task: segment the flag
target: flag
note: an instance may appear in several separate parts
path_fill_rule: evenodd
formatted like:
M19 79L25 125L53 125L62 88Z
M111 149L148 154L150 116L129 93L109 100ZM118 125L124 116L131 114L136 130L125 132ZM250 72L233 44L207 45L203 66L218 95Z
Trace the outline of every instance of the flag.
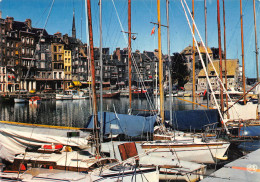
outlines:
M155 32L155 28L154 26L151 32L151 34L152 36Z

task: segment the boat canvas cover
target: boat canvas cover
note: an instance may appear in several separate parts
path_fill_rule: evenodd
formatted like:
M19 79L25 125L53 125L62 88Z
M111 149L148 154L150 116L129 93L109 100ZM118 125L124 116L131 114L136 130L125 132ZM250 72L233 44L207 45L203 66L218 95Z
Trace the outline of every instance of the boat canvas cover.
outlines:
M140 136L145 133L153 133L154 129L154 124L156 121L157 116L156 115L144 117L144 116L131 115L123 114L118 114L111 112L103 112L103 129L104 127L103 134L106 135L110 135L108 134L116 135L123 134L127 136L133 137ZM85 128L89 128L93 129L93 117L92 115ZM98 114L98 124L100 121L100 111Z
M79 130L63 129L51 128L43 127L39 127L36 125L23 125L9 124L0 122L0 154L1 154L0 158L7 160L11 162L13 161L15 155L22 153L24 153L27 147L39 147L46 144L59 144L72 146L82 148L88 147L88 138L90 133L83 132ZM75 137L70 137L66 136L71 132L79 132L79 136Z
M192 129L199 130L203 129L204 126L210 124L214 123L218 123L220 121L218 111L217 109L212 109L208 110L192 110L178 111L174 111L172 115L173 120L172 124L173 128L180 130L188 130ZM170 120L170 111L165 111L165 118L166 120Z

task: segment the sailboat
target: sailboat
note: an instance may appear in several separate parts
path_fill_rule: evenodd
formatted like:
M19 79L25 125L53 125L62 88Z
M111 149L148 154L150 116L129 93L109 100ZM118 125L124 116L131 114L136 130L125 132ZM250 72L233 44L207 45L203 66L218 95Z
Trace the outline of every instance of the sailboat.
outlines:
M253 139L251 138L259 139L260 135L260 130L259 109L259 101L258 104L254 104L249 102L246 102L246 96L250 91L256 87L258 87L256 89L258 93L258 100L259 98L259 89L258 56L257 40L256 19L255 4L255 0L253 2L254 21L255 39L256 61L256 71L257 75L256 75L258 83L255 84L249 91L245 92L245 75L244 54L243 26L242 7L242 1L240 0L240 12L241 18L240 16L241 24L241 43L242 57L243 79L243 95L236 102L232 103L232 105L225 110L229 112L229 114L231 114L233 110L233 117L227 118L224 122L229 126L231 131L233 131L232 135L230 136L233 138L239 138L243 137L244 138L248 138ZM243 105L237 104L241 98L242 100L243 98Z
M125 162L113 165L114 166L107 166L103 167L104 164L116 162L117 161L110 158L101 158L99 138L100 138L99 133L97 129L97 108L96 101L95 78L94 58L93 43L92 24L91 13L91 9L90 0L87 1L88 11L89 33L90 47L92 78L93 103L94 113L93 122L94 120L94 135L95 155L90 154L88 151L80 151L86 154L81 154L76 151L75 152L71 151L71 148L67 146L48 146L44 145L37 151L42 153L39 155L33 152L29 152L16 156L15 161L16 170L21 170L21 165L27 164L29 163L34 166L54 169L58 169L74 171L81 172L79 171L90 172L89 180L98 181L109 180L113 181L114 179L119 178L126 179L127 182L134 178L139 179L145 178L154 181L159 181L157 169L153 167L143 168L139 169L137 165L133 165L126 169L126 164ZM48 175L52 175L53 171L45 170L47 171L39 171L41 169L38 169L38 175L40 172L42 178L40 180L46 179L46 176L42 176L47 173ZM123 167L118 170L111 168L121 165L122 163ZM88 178L82 178L78 180L76 178L74 181L86 180ZM94 170L94 168L100 167L102 168ZM33 174L29 171L28 172L29 174ZM136 158L133 159L136 161Z
M215 163L219 160L226 160L227 158L225 154L230 144L229 142L223 140L217 139L210 139L202 137L198 138L192 137L186 137L184 134L180 135L176 135L176 132L170 134L170 140L163 140L143 142L140 147L144 150L150 150L155 148L159 148L154 152L150 155L159 156L169 156L167 157L174 156L181 160L186 160L194 162L203 163ZM161 50L161 29L160 16L160 12L158 12L158 34L159 56L159 75L160 97L160 114L162 125L162 129L164 122L164 107L163 103L164 97L163 99L162 77L163 69L162 71ZM202 60L200 52L198 48L197 42L195 41L201 60ZM185 10L183 2L181 1L186 16L187 18L186 10ZM196 40L194 34L192 33L194 41ZM160 138L169 134L165 133ZM194 19L191 17L194 25ZM158 6L158 10L160 10L159 5ZM205 69L203 61L202 62ZM189 25L191 30L190 23ZM188 7L186 3L187 9Z

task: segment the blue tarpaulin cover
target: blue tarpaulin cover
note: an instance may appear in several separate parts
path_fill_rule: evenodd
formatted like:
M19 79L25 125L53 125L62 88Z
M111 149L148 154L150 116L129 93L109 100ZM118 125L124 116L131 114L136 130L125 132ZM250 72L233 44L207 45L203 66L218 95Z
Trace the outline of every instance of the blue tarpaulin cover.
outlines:
M256 137L260 136L260 126L243 126L245 127L241 127L240 132L240 136L254 136L252 137L258 136Z
M140 136L143 134L148 132L153 133L154 129L154 124L156 121L156 115L152 116L146 116L148 117L141 116L122 114L118 114L111 112L103 112L103 119L104 127L103 125L104 131L104 135L109 134L117 135L120 134L124 134L131 137ZM86 126L86 128L93 128L93 116L92 116ZM98 123L100 120L100 113L98 113Z
M211 110L192 110L178 111L174 111L173 114L172 119L173 117L173 128L177 129L178 130L187 130L192 129L199 130L203 129L204 126L212 123L216 123L219 122L219 115L218 110L214 109L209 109ZM166 120L170 120L170 111L165 111L165 118Z

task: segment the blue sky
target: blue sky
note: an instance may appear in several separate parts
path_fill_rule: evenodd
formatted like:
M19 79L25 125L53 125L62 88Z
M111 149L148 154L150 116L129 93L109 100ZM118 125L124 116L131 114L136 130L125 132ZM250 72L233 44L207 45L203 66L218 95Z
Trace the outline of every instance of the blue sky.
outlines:
M157 7L156 0L132 0L132 32L138 33L136 41L132 41L132 46L133 50L137 49L141 51L146 50L151 51L157 48L157 30L154 36L150 35L153 26L150 22L157 22ZM53 34L58 31L71 35L73 8L75 9L77 37L86 43L85 0L55 0L53 8L46 27L49 34ZM0 8L2 12L2 17L11 16L17 21L25 21L26 18L31 18L33 26L42 28L46 20L52 0L0 0ZM180 0L170 0L170 29L171 53L175 52L179 52L187 46L192 44L192 37L181 5ZM240 7L239 0L225 0L226 10L227 58L232 59L238 58L241 63L240 12ZM112 0L103 0L103 47L110 47L110 53L117 47L125 48L127 44L124 39ZM243 0L244 36L246 77L256 77L255 58L253 7L252 0ZM207 0L208 10L208 43L209 47L218 47L217 22L217 8L216 4L217 0ZM204 0L195 0L195 21L204 40L204 32L205 28L204 21ZM92 12L94 39L94 46L99 47L99 13L98 0L92 0ZM127 32L127 0L114 0L116 8L123 27ZM257 22L257 28L258 36L260 39L260 2L256 0ZM162 24L166 24L166 17L165 0L161 0L161 14ZM162 43L163 53L167 52L166 28L162 29ZM221 13L222 18L222 0L220 0ZM188 4L191 9L191 0L187 0ZM223 23L221 26L223 35Z

